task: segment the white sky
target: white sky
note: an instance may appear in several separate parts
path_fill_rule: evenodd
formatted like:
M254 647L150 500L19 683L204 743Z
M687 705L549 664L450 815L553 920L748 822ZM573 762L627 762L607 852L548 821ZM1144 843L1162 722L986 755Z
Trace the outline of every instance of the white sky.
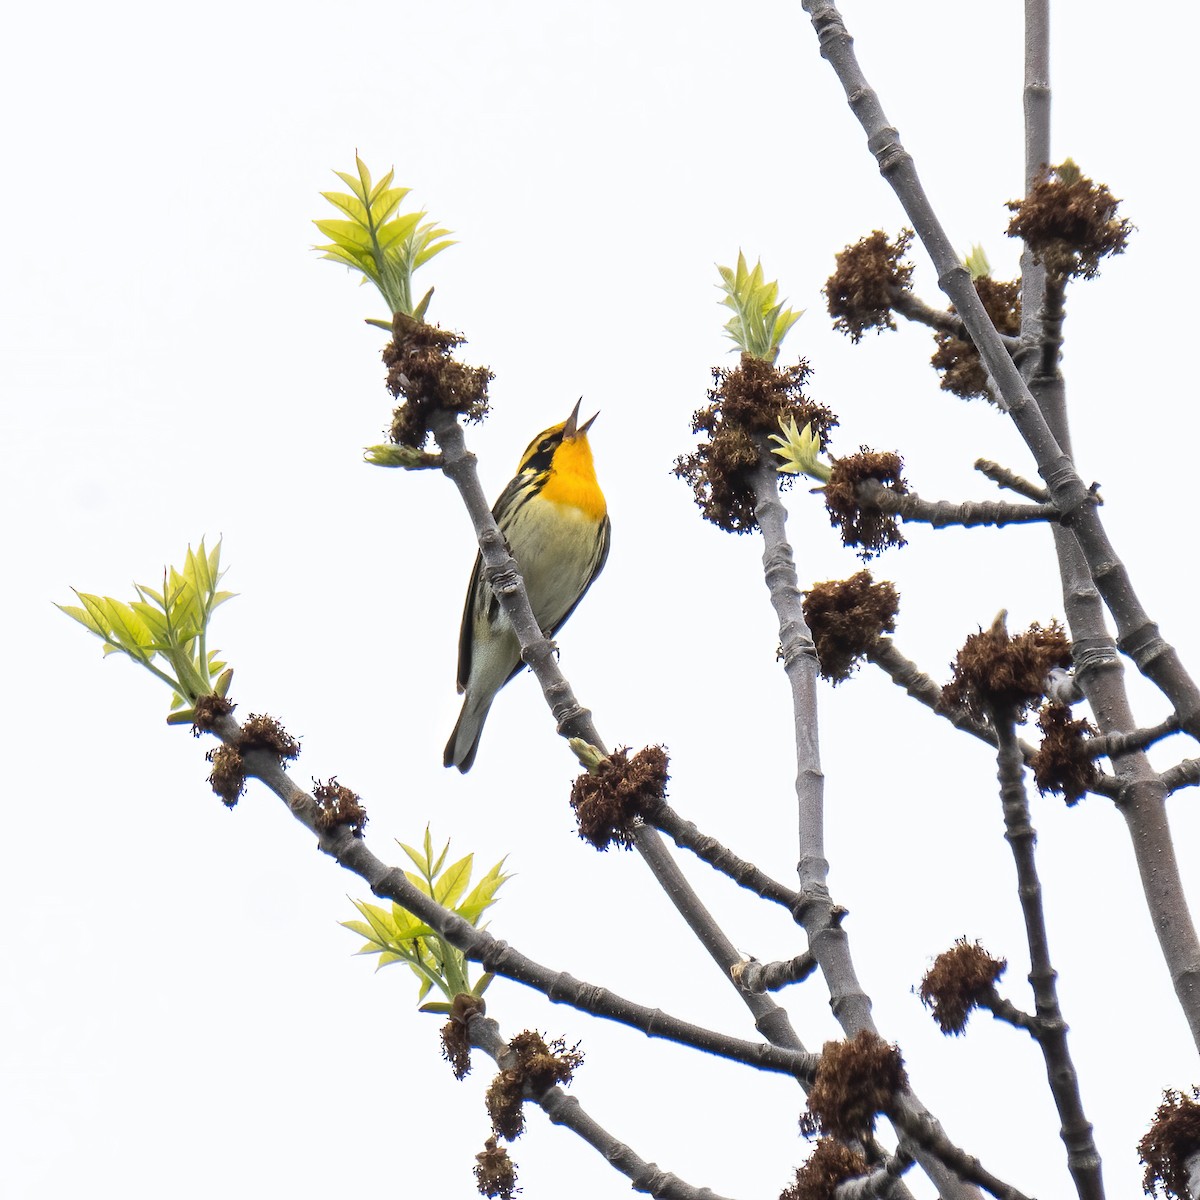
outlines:
M453 684L458 615L474 550L460 504L445 479L366 468L359 455L389 422L372 293L310 251L335 169L388 168L461 241L417 278L438 288L430 316L471 338L464 357L495 369L494 417L469 434L488 493L498 493L528 439L584 397L615 532L607 571L560 639L563 667L609 744L664 742L672 753L671 799L683 813L785 881L796 858L790 712L755 541L704 526L669 466L692 445L687 423L726 352L713 263L759 255L804 316L787 344L814 364L813 394L842 416L835 451L898 448L913 486L932 499L993 496L970 465L981 454L1032 474L1029 458L1002 416L939 392L926 333L906 330L853 347L830 331L819 290L846 242L903 223L798 4L229 4L187 9L132 3L22 6L0 46L6 263L0 283L3 413L8 851L0 884L0 1192L9 1196L471 1195L489 1065L453 1082L403 968L374 975L340 922L366 888L324 859L272 796L255 786L232 815L207 790L204 744L164 725L167 692L56 613L72 587L124 596L203 536L221 537L235 600L219 612L214 639L235 667L239 714L268 710L304 740L297 780L337 776L364 795L375 852L433 833L517 872L493 912L492 931L543 962L737 1036L754 1036L747 1014L630 854L597 855L577 840L565 798L574 770L527 675L501 695L467 778L440 766L457 705ZM965 1148L1030 1195L1069 1191L1040 1058L1023 1034L976 1017L964 1039L942 1040L911 992L931 957L964 933L1011 960L1007 994L1028 1007L1026 955L990 756L869 674L821 698L832 884L883 1033L902 1042L915 1088ZM1189 311L1191 193L1174 136L1190 100L1197 15L1182 6L1153 40L1116 2L1056 6L1054 151L1110 185L1139 229L1128 254L1070 296L1065 363L1081 474L1103 483L1106 522L1149 608L1195 670L1200 660L1187 562L1196 397L1178 330ZM1194 1054L1144 911L1121 818L1097 798L1074 809L1035 800L1048 916L1073 1047L1113 1196L1140 1192L1134 1147L1164 1088L1200 1082ZM1002 202L1021 194L1020 4L845 2L861 59L958 246L983 241L999 276L1016 270ZM794 1086L604 1025L499 982L488 1005L508 1036L528 1026L581 1041L588 1057L573 1089L587 1109L645 1158L729 1196L775 1196L804 1156ZM1047 532L1020 528L968 533L918 530L873 568L902 590L898 644L939 678L965 635L1007 606L1014 629L1061 612ZM514 1151L527 1197L623 1197L628 1183L535 1112ZM791 922L682 860L738 946L764 960L792 956L803 944ZM802 584L859 569L802 488L788 500ZM783 997L810 1047L836 1034L816 979ZM1193 863L1200 824L1191 792L1170 803L1182 857ZM1155 722L1166 706L1134 681L1140 715ZM933 273L916 250L918 291L936 301Z

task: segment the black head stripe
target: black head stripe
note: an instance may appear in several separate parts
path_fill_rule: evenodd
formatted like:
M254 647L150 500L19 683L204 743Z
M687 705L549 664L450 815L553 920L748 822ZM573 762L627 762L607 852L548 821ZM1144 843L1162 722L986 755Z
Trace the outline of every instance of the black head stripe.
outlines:
M541 473L549 470L555 452L562 440L562 432L559 430L553 433L544 435L529 447L520 467L519 474L530 472Z

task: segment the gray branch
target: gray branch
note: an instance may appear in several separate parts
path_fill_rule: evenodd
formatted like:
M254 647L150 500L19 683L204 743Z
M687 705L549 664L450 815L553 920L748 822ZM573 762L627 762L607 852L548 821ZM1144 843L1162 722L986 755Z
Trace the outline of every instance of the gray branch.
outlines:
M913 493L900 493L886 487L876 480L868 479L858 483L856 491L860 503L887 513L901 516L907 522L927 523L936 528L951 526L1003 526L1007 524L1042 521L1059 522L1063 516L1053 503L1021 505L997 501L928 501Z
M752 863L739 857L712 836L702 833L694 823L685 819L664 800L644 814L645 820L673 840L677 846L690 851L698 858L754 894L782 906L795 913L801 903L801 895L770 877Z
M648 1036L669 1040L759 1069L809 1080L815 1068L816 1056L791 1048L730 1037L682 1020L653 1007L638 1004L597 985L585 983L541 965L483 929L476 928L417 889L402 869L387 865L343 825L324 832L318 830L316 801L287 775L276 758L266 751L251 751L244 754L246 775L260 780L285 803L293 816L316 836L320 849L363 880L375 895L392 900L421 919L470 959L481 964L487 971L525 985L546 995L549 1000L637 1029ZM226 745L237 746L241 728L231 716L218 722L214 731Z
M653 1196L658 1200L726 1200L708 1188L698 1188L644 1160L591 1117L576 1098L555 1084L535 1094L527 1085L528 1098L539 1105L553 1123L570 1130L591 1146L614 1168L629 1179L633 1190ZM502 1069L510 1065L512 1056L496 1022L487 1016L477 1015L470 1019L468 1029L471 1044L487 1053Z
M735 978L741 987L752 992L777 991L788 985L806 980L817 968L816 958L807 951L790 960L766 963L748 961L735 966Z
M1055 531L1080 682L1104 733L1136 727L1120 682L1101 690L1095 678L1100 671L1115 677L1121 668L1104 631L1096 600L1101 598L1116 621L1119 647L1169 699L1185 731L1200 737L1200 691L1139 601L1127 572L1111 545L1089 491L1072 464L1064 418L1053 431L1048 421L1063 412L1057 371L1035 398L994 328L923 189L913 163L859 67L851 39L833 0L802 0L818 36L821 52L836 72L885 180L893 188L938 271L939 285L955 305L1064 519ZM1163 808L1165 790L1147 762L1133 754L1116 764L1127 798L1121 809L1128 823L1151 918L1193 1038L1200 1047L1200 943L1189 912ZM1027 128L1027 173L1048 159L1048 56L1045 45L1047 25L1045 0L1029 0L1025 108L1037 125ZM1025 276L1026 318L1045 285L1034 270ZM1037 372L1041 355L1023 357L1022 368ZM1040 340L1041 331L1028 324L1023 331Z
M1012 713L992 713L992 723L998 734L998 774L1007 840L1012 851L1017 875L1017 887L1030 954L1031 969L1029 977L1035 999L1036 1039L1044 1057L1048 1082L1061 1122L1060 1134L1067 1150L1067 1164L1080 1200L1105 1200L1100 1157L1083 1108L1077 1075L1067 1042L1067 1025L1063 1018L1056 988L1057 973L1052 966L1035 851L1037 834L1031 823L1022 759Z
M1007 468L988 459L980 458L974 464L974 468L1001 487L1015 492L1036 503L1048 503L1050 499L1048 491L1042 486L1026 479Z
M796 785L799 820L800 919L809 936L809 949L818 962L829 990L831 1010L848 1037L864 1029L877 1033L868 997L857 978L842 921L844 910L834 904L827 887L828 863L825 857L823 830L824 775L820 765L817 698L818 659L804 615L792 549L786 537L786 511L779 497L777 474L764 445L751 479L756 498L755 515L763 540L764 577L779 624L782 659L792 695L797 769ZM964 1200L978 1193L944 1168L942 1161L902 1141L901 1148L912 1153L945 1200ZM913 1113L920 1113L933 1126L938 1125L913 1094L907 1092L903 1099Z
M996 733L989 722L978 720L961 710L945 708L941 703L942 687L897 649L892 639L882 636L867 655L868 660L878 666L909 695L954 726L993 747L997 745ZM1100 774L1091 787L1091 791L1116 799L1120 796L1121 784L1110 775ZM1037 749L1023 740L1018 743L1024 760L1028 764Z
M1079 545L1095 584L1117 623L1120 647L1168 697L1187 731L1200 738L1200 689L1187 673L1174 648L1165 641L1139 601L1131 581L1108 538L1088 488L1055 437L991 321L920 183L913 160L886 118L878 98L861 71L842 18L833 0L802 0L819 39L821 54L830 62L844 88L851 109L860 122L884 178L895 191L913 227L933 261L941 287L958 310L988 372L996 382L1015 424L1034 456L1052 498Z
M890 1200L899 1193L900 1178L912 1165L915 1160L906 1151L897 1151L881 1167L867 1175L853 1178L839 1185L834 1192L834 1200Z
M1200 759L1193 758L1184 760L1164 772L1161 777L1162 782L1168 794L1186 787L1197 786L1200 782Z
M909 290L893 286L891 290L891 308L911 321L965 340L969 338L965 325L958 315L947 310L935 308L919 298ZM1001 335L1003 343L1014 353L1022 346L1019 338Z

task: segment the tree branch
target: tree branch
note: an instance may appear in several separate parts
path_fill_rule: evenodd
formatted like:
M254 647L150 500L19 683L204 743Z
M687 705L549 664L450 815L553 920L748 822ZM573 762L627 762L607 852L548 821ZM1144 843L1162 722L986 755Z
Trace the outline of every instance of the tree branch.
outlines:
M1067 1164L1080 1200L1104 1200L1100 1158L1082 1104L1077 1075L1067 1043L1067 1026L1063 1018L1056 988L1057 973L1052 966L1035 853L1036 832L1031 825L1022 758L1015 731L1015 713L992 711L992 723L998 734L998 773L1006 833L1017 871L1018 894L1025 925L1031 964L1029 979L1034 993L1037 1028L1035 1036L1044 1057L1048 1081L1061 1122L1061 1136L1067 1150Z
M779 625L782 658L792 694L797 768L796 786L799 818L800 919L809 937L809 949L818 962L829 989L831 1010L848 1037L864 1029L876 1032L870 1001L857 978L842 922L843 910L833 903L826 883L829 865L824 852L823 829L824 776L820 764L816 681L818 668L816 651L804 616L792 550L786 535L786 511L779 498L777 473L764 444L751 478L756 498L755 515L763 540L764 576ZM974 1196L974 1190L944 1170L940 1161L902 1142L901 1147L910 1150L945 1200ZM936 1127L936 1121L912 1093L905 1093L905 1103Z
M895 191L938 272L940 286L954 303L1034 459L1064 522L1056 539L1062 563L1068 545L1086 566L1087 586L1102 598L1117 623L1119 646L1167 696L1187 733L1200 737L1200 690L1186 672L1175 649L1165 642L1139 601L1127 573L1110 544L1088 490L1070 460L1063 429L1054 431L1004 347L922 188L913 163L859 67L849 35L833 0L802 0L819 39L821 52L836 72L885 179ZM1162 806L1165 792L1148 764L1131 755L1116 765L1131 801L1121 806L1130 830L1148 907L1180 1002L1196 1042L1200 1047L1200 943L1189 913ZM1118 674L1121 665L1100 633L1103 621L1080 622L1070 599L1077 594L1091 604L1081 580L1063 566L1064 588L1076 655L1078 681L1088 697L1103 733L1136 727L1120 685L1099 693L1092 671ZM1031 0L1029 12L1035 22L1027 55L1027 107L1036 110L1048 102L1048 87L1035 78L1046 56L1040 42L1046 7ZM1027 135L1027 146L1044 144L1041 131Z
M558 1085L552 1085L537 1093L528 1091L529 1098L539 1105L554 1124L567 1128L600 1153L604 1160L629 1179L633 1190L653 1196L658 1200L726 1200L708 1188L697 1188L641 1158L626 1144L620 1141L587 1113L576 1097L567 1093ZM502 1068L507 1067L512 1056L495 1020L482 1015L475 1015L469 1021L468 1030L471 1044L487 1053Z
M915 493L899 493L871 478L858 483L856 492L860 502L886 513L899 515L906 521L927 523L936 528L951 526L1003 526L1007 524L1041 521L1056 522L1062 520L1062 515L1053 503L1021 505L997 501L932 502L923 499Z

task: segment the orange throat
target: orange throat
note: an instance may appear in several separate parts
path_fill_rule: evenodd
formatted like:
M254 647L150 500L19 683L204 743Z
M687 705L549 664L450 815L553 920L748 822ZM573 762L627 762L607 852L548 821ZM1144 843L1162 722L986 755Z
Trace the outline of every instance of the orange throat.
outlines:
M558 503L575 507L594 520L599 521L606 515L606 501L596 479L591 450L585 434L563 442L554 453L553 465L541 493L542 498Z

